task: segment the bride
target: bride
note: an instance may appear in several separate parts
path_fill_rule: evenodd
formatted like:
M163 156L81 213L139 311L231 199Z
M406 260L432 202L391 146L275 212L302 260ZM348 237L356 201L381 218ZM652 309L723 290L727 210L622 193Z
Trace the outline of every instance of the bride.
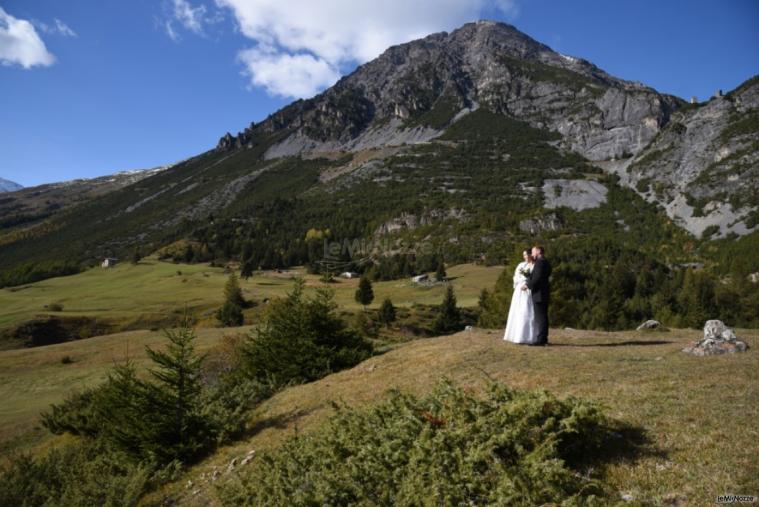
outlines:
M507 324L504 336L504 340L520 344L535 344L537 332L534 317L534 311L531 292L522 288L533 268L534 262L530 250L523 250L523 261L516 268L513 279L513 292Z

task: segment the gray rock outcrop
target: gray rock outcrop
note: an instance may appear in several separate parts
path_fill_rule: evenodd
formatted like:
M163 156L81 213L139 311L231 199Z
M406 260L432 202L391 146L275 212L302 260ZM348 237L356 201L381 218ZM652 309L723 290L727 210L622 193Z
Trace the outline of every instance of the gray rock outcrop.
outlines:
M748 349L748 345L744 341L738 340L733 330L728 327L720 320L708 320L704 327L704 338L683 349L683 352L698 356L718 355L730 353L744 352Z
M655 320L648 320L637 326L636 330L640 331L649 330L657 330L662 329L662 325L659 321Z

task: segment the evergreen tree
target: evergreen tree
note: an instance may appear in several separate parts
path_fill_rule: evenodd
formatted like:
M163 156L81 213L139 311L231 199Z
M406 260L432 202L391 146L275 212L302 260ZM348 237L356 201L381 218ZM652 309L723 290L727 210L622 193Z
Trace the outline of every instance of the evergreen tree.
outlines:
M131 262L134 265L138 265L142 258L142 255L139 247L136 247L132 255Z
M363 306L366 311L366 306L370 305L374 298L373 288L371 282L367 276L362 276L360 280L358 288L355 293L355 301Z
M235 327L242 326L244 322L244 316L241 307L229 302L225 302L221 308L217 312L217 319L223 327Z
M433 326L433 331L437 334L447 334L461 330L462 322L460 311L457 306L455 294L452 286L448 285L444 299L438 310L438 314Z
M447 277L447 274L445 270L444 262L441 260L439 260L437 265L436 272L436 280L440 282L445 281Z
M186 462L201 453L212 442L212 431L209 424L201 415L201 387L200 370L204 357L195 353L194 346L195 334L186 317L182 327L174 331L164 331L169 343L166 351L156 351L146 346L147 355L155 364L157 368L149 370L154 382L146 384L147 405L149 409L144 415L146 420L144 428L149 435L143 442L143 448L160 460L166 462L176 459Z
M396 320L396 310L392 302L388 297L383 302L380 308L379 313L379 319L384 325L388 326Z
M303 295L304 283L301 279L296 281L294 288L285 298L272 301L264 320L247 343L244 352L243 369L248 376L263 382L268 382L277 387L292 382L312 381L330 373L356 364L370 355L372 346L353 330L347 328L344 322L335 314L336 306L333 300L333 292L328 289L317 289L315 297L307 298Z
M223 326L228 327L243 325L244 320L242 309L245 303L239 283L238 279L235 273L231 273L225 286L224 293L224 304L217 312L217 318Z
M237 276L233 273L231 273L225 285L224 292L224 297L225 301L234 304L243 308L245 302L242 293Z
M249 260L244 261L241 267L241 276L244 280L248 280L253 274L254 270L254 266L252 260L248 259Z

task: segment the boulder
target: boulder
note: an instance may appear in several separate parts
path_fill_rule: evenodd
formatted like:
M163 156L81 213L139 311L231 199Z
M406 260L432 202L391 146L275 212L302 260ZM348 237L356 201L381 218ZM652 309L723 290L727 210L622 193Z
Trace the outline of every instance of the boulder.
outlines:
M661 329L662 325L659 321L655 320L647 320L640 325L636 328L638 331L645 330L652 330Z
M738 339L733 330L725 325L721 320L708 320L704 327L704 338L683 349L683 352L698 356L718 355L729 353L744 352L748 349L748 345L744 342Z

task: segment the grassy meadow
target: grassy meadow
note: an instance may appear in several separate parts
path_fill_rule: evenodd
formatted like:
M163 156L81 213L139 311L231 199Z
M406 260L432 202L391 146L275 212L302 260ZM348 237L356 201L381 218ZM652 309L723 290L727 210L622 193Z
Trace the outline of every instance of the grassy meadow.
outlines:
M148 259L137 265L122 263L111 269L94 268L77 275L56 278L17 287L0 289L0 329L15 325L39 315L84 316L108 320L116 323L123 329L149 327L150 323L163 321L166 317L182 312L185 305L199 317L199 327L216 326L213 311L222 304L224 286L229 275L222 268L199 264L177 264ZM307 275L304 269L289 269L280 273L273 271L261 272L247 280L240 281L244 296L255 301L284 295L292 286L294 277L303 276L309 288L328 286L335 290L335 300L342 309L352 311L361 308L353 299L359 280L336 278L334 283L324 284L317 275ZM448 275L455 289L460 306L475 307L482 288L492 288L503 267L464 264L450 267ZM390 297L396 306L410 306L416 303L437 304L441 302L445 289L441 284L429 286L414 284L408 279L374 283L375 300L373 306L378 306L385 297ZM63 312L50 312L46 307L52 304L63 304Z
M15 325L39 315L84 316L118 322L124 326L149 325L182 312L185 305L199 317L198 349L204 352L220 342L223 336L247 331L249 327L229 329L217 328L213 312L222 303L224 286L229 275L221 268L198 264L176 264L147 259L138 265L122 264L110 269L94 268L78 275L51 279L19 287L0 289L0 329ZM100 384L113 364L131 358L139 367L145 360L144 346L159 347L164 341L161 331L147 329L124 332L42 347L0 350L0 454L12 449L34 447L47 433L37 426L39 413L54 403L60 402L72 391ZM334 283L324 284L319 276L306 274L304 269L263 272L240 282L245 297L256 301L281 296L291 289L295 277L304 276L308 289L327 286L335 290L335 300L342 310L356 311L361 308L353 299L359 280L337 278ZM390 297L397 306L408 307L416 303L439 304L445 290L442 285L418 285L405 280L374 283L375 300L371 307L376 309L385 297ZM502 268L471 265L459 265L450 267L449 273L461 306L475 307L481 289L493 285ZM48 312L44 306L52 303L63 304L62 312ZM74 362L62 363L64 357Z

